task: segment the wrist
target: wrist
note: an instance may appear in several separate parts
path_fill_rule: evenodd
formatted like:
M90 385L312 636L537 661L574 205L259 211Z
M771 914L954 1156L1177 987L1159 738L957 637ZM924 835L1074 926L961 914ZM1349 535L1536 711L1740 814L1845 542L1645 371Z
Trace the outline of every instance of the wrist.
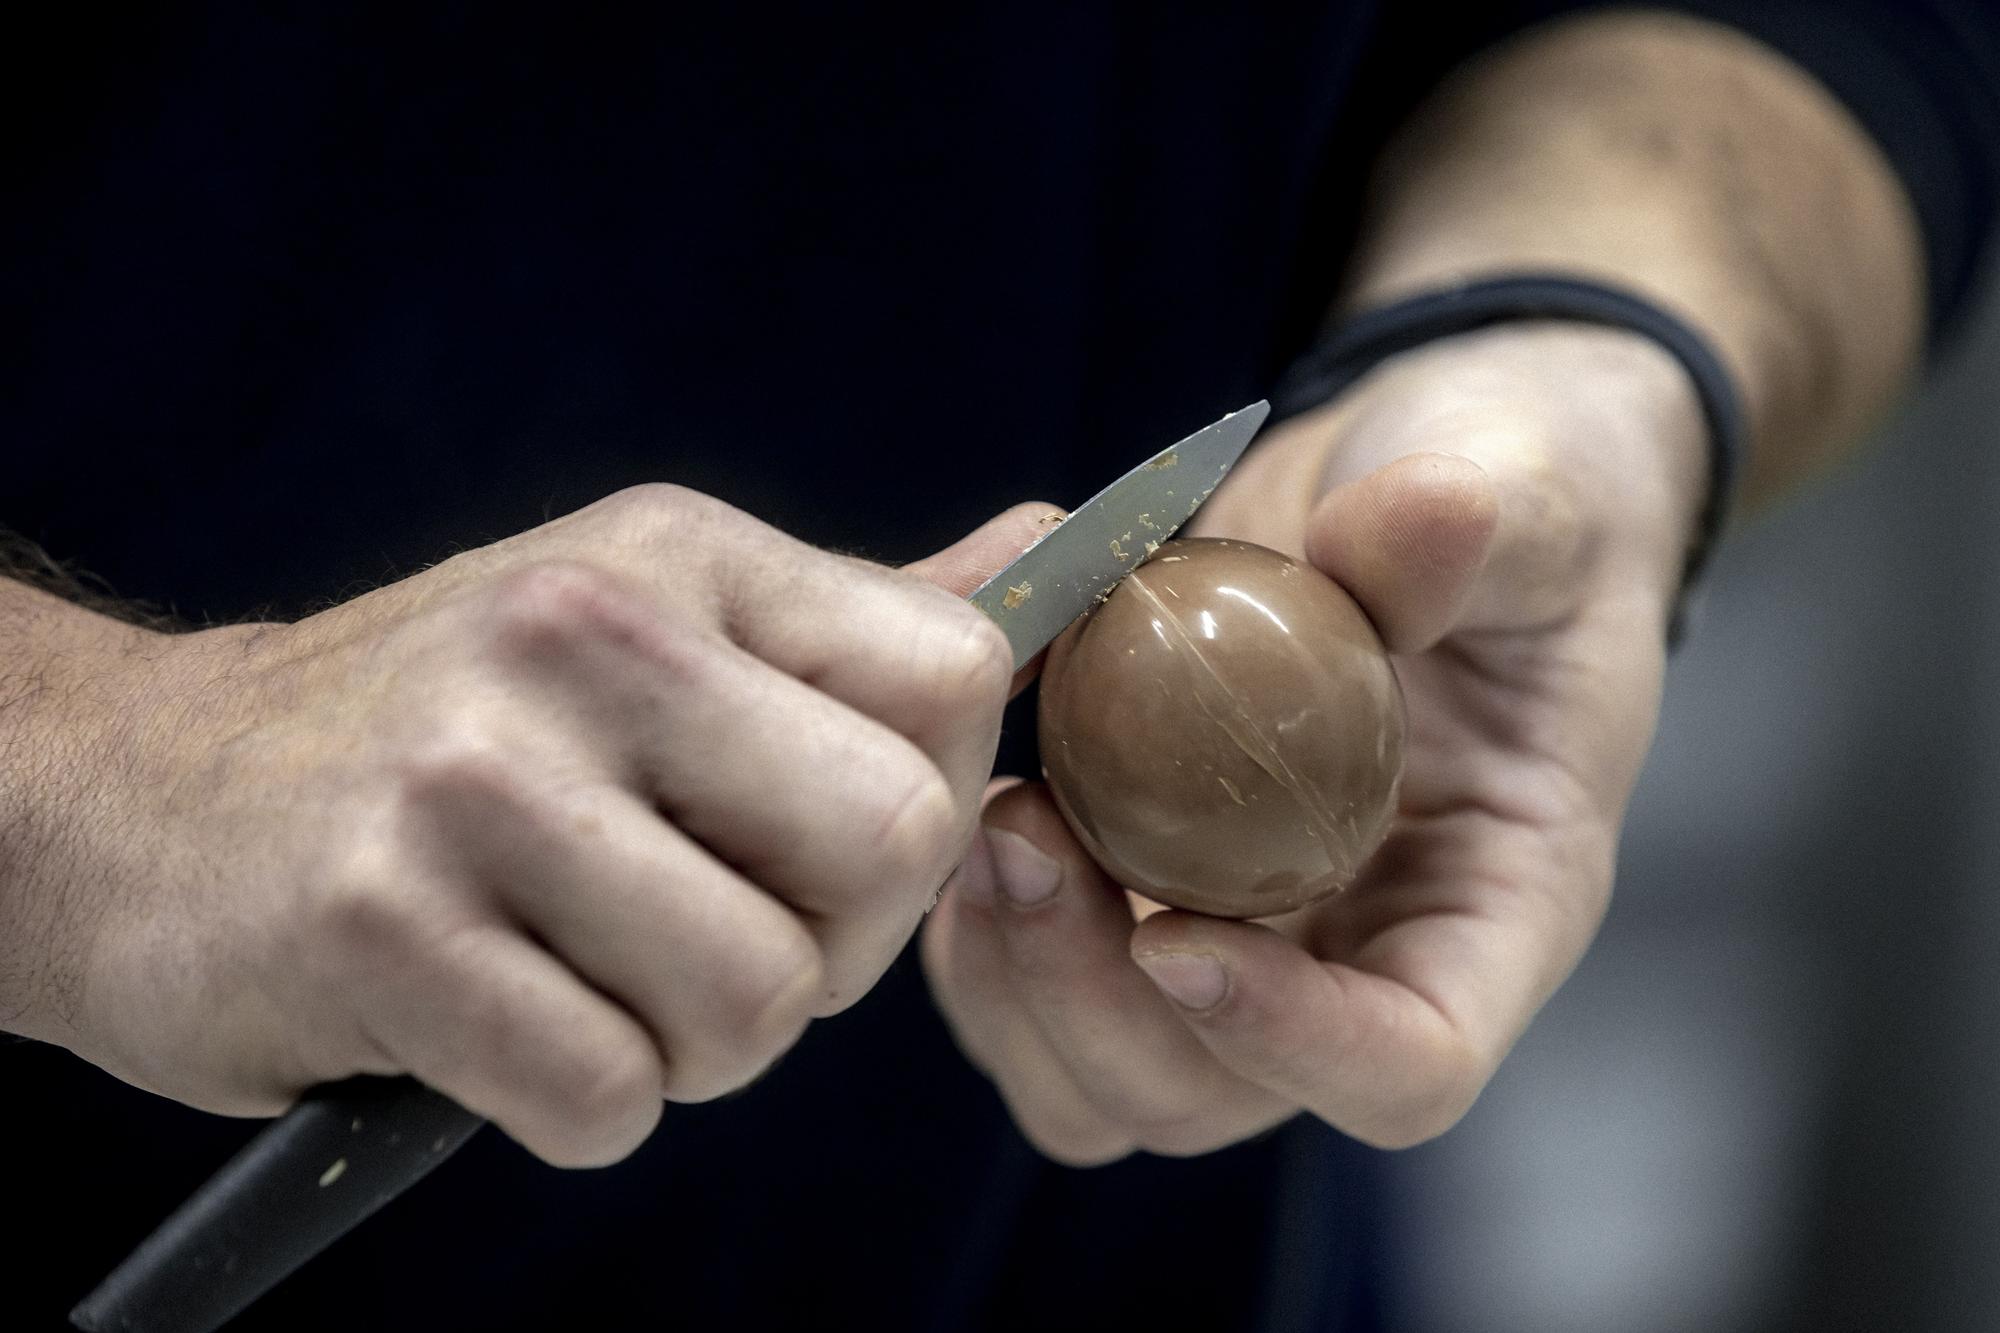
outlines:
M1385 152L1372 185L1374 205L1345 285L1349 306L1361 308L1446 284L1530 268L1568 272L1633 289L1703 332L1737 384L1751 439L1739 499L1756 508L1837 457L1874 423L1905 382L1919 350L1924 305L1921 231L1897 175L1867 132L1805 70L1725 24L1663 14L1611 12L1562 17L1489 51L1447 79Z

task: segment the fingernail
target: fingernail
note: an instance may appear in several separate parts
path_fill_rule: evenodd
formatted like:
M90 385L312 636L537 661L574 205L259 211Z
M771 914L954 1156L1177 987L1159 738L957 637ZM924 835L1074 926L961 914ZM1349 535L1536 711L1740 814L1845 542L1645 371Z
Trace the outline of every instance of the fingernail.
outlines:
M1182 952L1157 952L1137 956L1135 961L1167 996L1182 1007L1198 1012L1212 1009L1221 1003L1228 991L1228 975L1219 959L1210 954Z
M969 904L984 909L991 909L995 901L995 866L988 834L983 828L976 829L964 859L946 883L946 891L954 890Z
M996 882L1001 893L1016 907L1029 907L1042 903L1054 895L1062 879L1060 864L1020 835L1004 830L990 828L985 831L991 846Z

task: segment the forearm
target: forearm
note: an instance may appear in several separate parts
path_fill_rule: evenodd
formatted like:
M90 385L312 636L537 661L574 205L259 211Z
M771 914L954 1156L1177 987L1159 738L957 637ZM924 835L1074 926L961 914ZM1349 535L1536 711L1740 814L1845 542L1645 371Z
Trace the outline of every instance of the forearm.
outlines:
M1882 414L1917 361L1924 305L1920 235L1900 183L1867 134L1813 81L1777 54L1724 27L1673 16L1625 13L1573 19L1530 32L1460 71L1423 106L1384 156L1342 303L1356 309L1449 281L1537 268L1595 277L1636 289L1707 333L1739 382L1753 429L1742 498L1754 506L1836 459Z

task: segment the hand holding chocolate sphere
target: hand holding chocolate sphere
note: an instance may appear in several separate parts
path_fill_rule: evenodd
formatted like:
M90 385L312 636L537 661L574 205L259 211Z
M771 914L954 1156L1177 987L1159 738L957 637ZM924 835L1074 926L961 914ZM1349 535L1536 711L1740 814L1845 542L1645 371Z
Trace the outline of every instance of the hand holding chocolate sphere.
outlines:
M1168 543L1053 648L1042 682L1039 728L1045 774L1062 814L1092 857L1120 884L1170 906L1226 917L1260 917L1288 911L1344 888L1384 838L1394 810L1406 731L1402 695L1382 643L1361 608L1336 583L1274 551L1234 540L1188 539Z

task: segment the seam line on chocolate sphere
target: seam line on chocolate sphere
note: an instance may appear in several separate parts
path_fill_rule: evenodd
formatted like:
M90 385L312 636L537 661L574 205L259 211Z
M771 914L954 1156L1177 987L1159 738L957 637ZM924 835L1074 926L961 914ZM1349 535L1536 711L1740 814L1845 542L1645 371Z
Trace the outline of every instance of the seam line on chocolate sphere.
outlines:
M1318 789L1288 765L1275 744L1259 730L1242 698L1217 673L1199 646L1199 640L1148 583L1144 565L1124 581L1151 604L1159 623L1176 637L1182 650L1195 664L1195 676L1206 680L1228 703L1219 713L1215 701L1197 684L1194 691L1195 702L1217 727L1258 767L1270 775L1301 809L1308 831L1321 842L1334 862L1343 859L1338 853L1346 844L1333 824L1331 811ZM1221 713L1233 714L1235 725Z

